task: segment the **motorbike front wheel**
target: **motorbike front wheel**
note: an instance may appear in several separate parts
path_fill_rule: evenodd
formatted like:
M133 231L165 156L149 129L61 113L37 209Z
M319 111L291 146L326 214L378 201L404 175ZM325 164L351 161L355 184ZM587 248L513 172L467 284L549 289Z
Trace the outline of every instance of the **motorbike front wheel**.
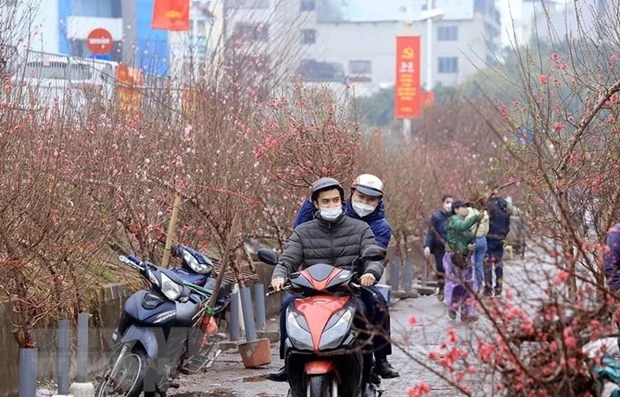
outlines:
M134 346L132 350L127 346L123 346L117 354L113 354L110 361L106 367L104 375L99 383L96 394L97 397L109 397L113 396L132 397L138 397L142 391L144 380L148 366L148 357L145 351L139 346Z
M338 397L338 384L334 376L328 375L314 375L309 377L307 385L307 397Z

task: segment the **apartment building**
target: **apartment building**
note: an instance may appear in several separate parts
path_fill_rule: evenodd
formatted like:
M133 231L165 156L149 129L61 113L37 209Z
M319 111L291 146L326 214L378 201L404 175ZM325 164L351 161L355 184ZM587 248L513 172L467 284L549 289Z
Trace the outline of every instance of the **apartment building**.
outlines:
M256 49L256 42L262 41L267 52L275 55L277 49L295 43L300 47L284 59L296 76L307 82L330 82L354 84L358 93L369 93L381 87L394 84L395 74L395 39L397 35L412 34L421 36L422 59L426 50L426 24L421 21L413 23L411 30L407 30L405 23L407 15L395 0L381 2L379 13L369 0L346 1L338 0L233 0L234 10L230 9L226 17L227 37L244 42L251 41ZM461 83L479 68L495 61L496 54L500 47L500 17L493 0L460 0L457 4L452 0L435 0L435 7L443 9L445 14L442 19L433 23L432 51L433 55L432 79L435 84L450 85ZM406 3L412 7L414 18L426 11L426 0L411 0ZM426 78L426 68L422 67L422 84Z

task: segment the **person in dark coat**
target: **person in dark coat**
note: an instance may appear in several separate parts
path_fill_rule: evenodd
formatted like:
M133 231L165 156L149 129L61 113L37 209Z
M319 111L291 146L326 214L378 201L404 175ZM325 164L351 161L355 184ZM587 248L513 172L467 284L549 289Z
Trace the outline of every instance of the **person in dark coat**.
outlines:
M454 201L453 195L444 195L442 198L442 208L434 212L431 217L424 247L424 255L428 258L432 252L435 260L435 269L438 281L439 292L438 297L439 302L444 300L444 287L445 283L444 279L443 258L445 254L445 246L447 239L446 229L445 224L452 214L452 204Z
M491 296L495 293L495 296L500 296L503 288L503 260L505 240L510 230L510 217L512 213L512 208L505 198L499 196L494 192L491 196L487 204L487 209L489 216L489 230L487 234L487 250L484 267L484 296ZM493 271L495 271L495 285L493 282Z
M606 238L606 249L604 265L604 271L608 286L613 293L620 295L620 223L616 223L607 233Z
M383 200L384 190L384 184L377 176L369 174L362 174L355 179L351 187L351 194L349 200L345 201L345 212L350 217L364 221L369 225L375 236L375 240L378 245L387 248L391 239L392 231L391 227L385 218L385 209ZM374 308L375 317L381 325L381 331L374 336L373 340L375 361L374 371L384 379L395 378L400 376L386 358L392 354L391 335L391 321L386 301L380 291L374 286L370 288L377 297L377 304ZM316 213L317 209L311 200L305 200L298 213L294 223L294 228L313 219ZM282 371L280 373L270 374L269 379L276 381L282 381L286 380Z
M321 178L313 184L311 191L311 199L318 210L313 220L297 226L287 242L273 273L271 285L275 291L281 290L290 274L297 271L302 267L307 267L320 263L327 263L337 267L349 267L361 254L366 247L376 244L372 231L368 224L360 220L346 216L343 209L344 195L344 190L338 181L332 178ZM383 263L378 261L366 261L360 280L360 284L366 287L371 287L380 279L383 273ZM370 373L372 362L372 355L366 352L364 359L364 388L363 397L375 395L375 390L370 380ZM371 294L359 296L363 302L370 321L375 325L375 321L370 314L374 309L376 297ZM281 315L281 345L286 339L286 329ZM294 300L293 296L282 305L283 312Z

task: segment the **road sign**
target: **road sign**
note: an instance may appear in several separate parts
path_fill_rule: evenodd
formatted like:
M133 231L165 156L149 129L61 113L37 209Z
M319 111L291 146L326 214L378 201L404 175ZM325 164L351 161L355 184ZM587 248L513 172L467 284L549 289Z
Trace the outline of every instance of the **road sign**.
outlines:
M113 39L111 34L108 30L101 28L96 28L90 32L87 38L87 46L90 51L94 54L103 54L108 53L112 50Z

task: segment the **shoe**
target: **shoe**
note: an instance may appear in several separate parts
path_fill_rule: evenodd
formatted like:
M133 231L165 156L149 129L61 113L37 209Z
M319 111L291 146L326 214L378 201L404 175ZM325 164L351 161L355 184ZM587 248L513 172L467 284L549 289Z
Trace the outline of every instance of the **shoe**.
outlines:
M380 376L385 379L389 379L399 377L399 374L392 366L387 360L386 358L376 360L374 369L376 373Z
M287 382L288 380L287 371L286 373L286 369L283 365L278 372L270 373L269 373L264 377L267 379L276 382Z
M457 316L457 312L454 310L449 310L448 313L450 319L455 320Z
M365 383L363 387L362 393L362 397L376 397L376 390L373 384L369 383Z
M474 322L478 320L478 316L476 315L472 316L468 316L464 317L461 318L461 322L466 323Z
M493 295L493 291L492 289L488 287L484 287L484 289L483 293L485 297L492 297Z

